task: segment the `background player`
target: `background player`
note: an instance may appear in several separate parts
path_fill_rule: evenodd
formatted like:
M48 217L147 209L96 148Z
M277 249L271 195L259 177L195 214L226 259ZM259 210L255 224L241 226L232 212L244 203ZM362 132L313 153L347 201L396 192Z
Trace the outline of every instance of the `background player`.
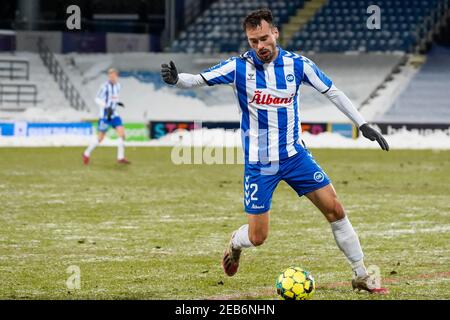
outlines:
M327 175L315 161L311 154L301 143L301 130L297 102L299 86L303 83L313 87L326 96L347 116L356 124L366 138L377 141L383 150L389 150L388 144L380 134L368 125L343 92L336 88L328 77L310 60L302 56L284 50L277 45L278 31L274 25L271 11L263 9L253 12L246 17L243 24L251 50L238 57L233 57L197 75L178 73L174 63L162 65L161 74L165 82L181 88L189 88L207 85L228 84L233 86L241 111L241 121L242 143L245 155L244 188L244 204L248 219L248 224L242 226L234 232L223 258L222 265L226 275L233 276L238 270L241 249L261 245L267 239L269 228L269 217L272 195L280 180L286 181L300 196L305 195L324 215L329 222L336 242L350 263L354 273L352 288L366 291L384 293L386 289L373 287L363 261L363 254L359 240Z
M116 130L118 137L118 143L117 162L121 164L131 164L125 157L125 148L124 144L125 136L125 131L120 117L117 110L118 106L124 107L123 103L119 102L119 95L121 87L118 81L118 71L112 68L108 70L108 81L102 85L96 96L95 101L99 108L98 137L94 138L83 154L83 161L85 165L89 164L91 152L101 143L104 138L106 133L110 126Z

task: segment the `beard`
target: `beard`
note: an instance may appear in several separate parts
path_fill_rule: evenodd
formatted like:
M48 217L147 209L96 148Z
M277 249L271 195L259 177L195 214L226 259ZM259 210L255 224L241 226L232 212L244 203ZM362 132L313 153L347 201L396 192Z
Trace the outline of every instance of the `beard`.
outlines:
M257 57L258 55L259 59L265 62L269 62L271 61L273 56L273 52L271 50L267 49L263 49L257 52Z

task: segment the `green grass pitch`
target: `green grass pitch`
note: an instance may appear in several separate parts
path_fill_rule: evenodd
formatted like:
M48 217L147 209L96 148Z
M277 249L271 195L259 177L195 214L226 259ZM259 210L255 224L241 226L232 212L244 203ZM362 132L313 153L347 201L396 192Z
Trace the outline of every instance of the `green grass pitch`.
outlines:
M115 163L116 148L105 148L94 151L91 166L85 167L81 162L82 148L0 148L0 299L276 299L275 280L280 271L291 265L299 266L310 271L315 278L318 287L313 299L450 299L450 151L422 151L340 150L324 149L312 150L314 156L331 178L362 243L366 265L377 265L390 294L385 296L353 293L350 286L351 272L348 263L335 244L329 225L318 210L304 197L299 198L283 181L274 193L269 239L262 247L244 251L239 272L232 278L226 277L221 270L220 261L231 232L246 222L242 201L242 165L173 165L170 159L170 148L127 148L127 154L133 165L123 167ZM68 289L66 282L70 275L66 269L72 265L80 267L81 289Z

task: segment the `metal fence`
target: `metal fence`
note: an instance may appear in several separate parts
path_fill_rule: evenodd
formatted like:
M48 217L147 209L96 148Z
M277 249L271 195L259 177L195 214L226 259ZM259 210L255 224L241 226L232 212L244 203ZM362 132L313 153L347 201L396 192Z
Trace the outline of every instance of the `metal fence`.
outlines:
M44 64L48 69L51 75L53 75L55 81L58 83L59 87L72 107L77 110L87 110L86 104L84 100L76 88L72 83L64 70L61 66L59 62L56 58L54 53L50 51L48 47L41 38L40 40L39 38L38 45L39 54Z
M3 105L5 103L15 103L19 106L25 103L31 103L36 106L37 100L37 95L38 91L35 84L22 84L16 83L18 84L10 83L6 84L4 83L0 83L0 105Z
M15 80L29 80L29 61L22 59L8 59L2 58L0 61L0 78L4 79Z

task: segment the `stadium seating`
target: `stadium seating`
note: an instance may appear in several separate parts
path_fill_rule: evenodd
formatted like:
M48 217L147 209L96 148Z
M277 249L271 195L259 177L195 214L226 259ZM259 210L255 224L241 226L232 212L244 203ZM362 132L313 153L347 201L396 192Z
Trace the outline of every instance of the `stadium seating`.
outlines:
M371 0L331 0L308 22L306 26L297 32L286 47L291 50L304 50L320 52L367 51L400 51L411 52L420 37L424 37L422 26L437 8L440 0L379 0L375 2ZM367 8L374 4L379 5L381 13L381 28L372 30L367 27L367 20L371 14L367 13Z
M379 0L375 2L371 0L329 0L327 4L321 8L305 26L295 33L287 45L287 49L295 51L299 50L321 52L368 51L396 51L411 52L420 38L425 36L425 32L433 26L431 16L436 16L437 6L447 0ZM185 30L181 32L178 38L171 44L170 51L194 53L242 52L249 48L241 28L241 22L243 18L249 11L264 7L271 8L280 30L298 8L304 7L306 0L299 0L285 1L279 0L269 1L253 0L246 2L238 0L220 0L214 3ZM376 4L381 8L381 30L371 30L367 28L367 20L370 15L367 11L368 6Z
M190 55L178 53L141 54L90 54L65 56L59 55L61 62L65 65L73 83L78 86L80 92L89 104L93 112L97 110L93 100L99 86L106 78L105 70L112 64L120 70L121 81L124 89L122 95L123 101L128 105L126 115L133 110L146 110L148 116L164 119L182 120L191 116L195 118L201 116L209 120L218 118L224 121L234 121L238 118L234 93L229 86L217 86L186 90L164 85L159 73L161 63L171 60L175 61L180 72L197 73L225 58L230 54L212 56L203 54ZM345 92L358 109L379 85L385 83L385 80L404 58L404 54L400 52L392 53L316 53L307 55L332 79L336 86ZM348 122L347 118L325 97L308 86L302 86L299 102L302 113L302 121L319 122L329 121ZM399 121L410 116L405 108L401 115L393 116ZM363 107L361 111L368 121L380 120L372 118L376 113L366 114ZM447 75L447 80L439 84L431 81L429 85L439 87L450 82ZM171 117L167 117L169 108L177 108ZM175 102L180 101L176 106L169 106L165 99ZM448 67L440 66L443 73L450 74ZM101 68L97 67L107 60L109 63ZM186 100L174 99L182 94ZM450 66L450 61L440 60ZM67 64L74 58L74 64ZM205 107L196 109L198 104ZM385 106L381 105L374 108L378 109ZM422 101L421 105L429 105ZM434 96L440 97L435 91ZM142 117L142 112L137 115ZM447 91L441 90L442 94Z
M318 64L323 71L328 74L337 86L345 92L358 108L362 103L389 74L402 58L402 54L386 53L381 54L375 53L349 54L329 53L311 54L307 56ZM124 88L123 95L125 101L133 99L130 95L143 85L153 92L164 91L167 96L187 96L191 98L192 103L199 101L209 108L222 106L224 110L236 111L236 102L233 92L229 86L223 86L205 87L188 90L179 89L165 85L162 81L159 73L160 61L167 61L170 55L165 58L157 58L157 55L144 55L140 60L142 64L140 68L137 63L132 69L124 62L132 59L123 59L122 55L114 55L111 63L124 63L119 65L121 81ZM344 115L324 96L307 86L301 86L300 105L305 121L323 121L320 119L347 121ZM204 63L200 65L196 60L202 60L200 56L186 56L171 54L179 69L186 72L197 73L216 62L206 61L209 56L203 55ZM105 75L103 72L99 77L92 81L79 91L84 95L86 101L92 101L99 84L104 80ZM76 57L78 67L82 64L82 60L89 60L92 65L108 59L103 55L92 55L89 59L85 55ZM163 101L137 99L132 108L143 106L150 103L158 106L161 110L165 109ZM225 121L236 120L233 118L224 118L220 115L221 119ZM74 77L77 73L74 69L70 74ZM179 107L188 110L188 104ZM222 58L217 57L214 61L218 61ZM73 83L78 83L73 78Z
M199 99L207 105L213 106L234 104L234 97L231 91L226 87L221 87L220 86L213 88L208 87L193 89L179 89L171 87L170 89L172 94ZM164 88L168 88L161 78L160 72L156 71L145 71L141 70L139 71L121 71L119 76L123 79L132 77L143 83L153 85L155 90L158 90Z
M133 77L134 77L139 81L145 83L150 83L154 85L155 89L160 89L166 86L166 85L162 80L161 76L159 72L143 71L121 71L119 76L122 78Z
M446 47L434 46L427 56L427 61L415 75L405 89L399 96L390 109L377 120L387 122L425 122L450 123L450 106L448 92L450 81L450 48Z
M199 18L185 30L181 32L178 39L174 41L170 49L173 52L184 52L191 53L195 52L208 53L231 52L237 52L245 50L248 46L241 25L243 17L250 11L265 7L271 9L276 19L275 23L281 27L298 8L303 6L305 0L293 0L289 1L277 0L270 1L252 0L248 1L234 0L219 0L211 5Z
M0 57L4 59L15 59L19 58L28 61L30 66L30 75L28 80L13 80L13 81L2 79L1 82L5 84L20 83L31 85L35 85L37 89L36 107L48 110L55 110L59 109L70 108L70 106L64 95L54 80L52 75L47 70L38 54L25 52L17 52L13 55L9 54L1 54ZM4 109L20 111L34 104L26 103L19 106L16 102L12 103L7 103L3 102L0 109Z

